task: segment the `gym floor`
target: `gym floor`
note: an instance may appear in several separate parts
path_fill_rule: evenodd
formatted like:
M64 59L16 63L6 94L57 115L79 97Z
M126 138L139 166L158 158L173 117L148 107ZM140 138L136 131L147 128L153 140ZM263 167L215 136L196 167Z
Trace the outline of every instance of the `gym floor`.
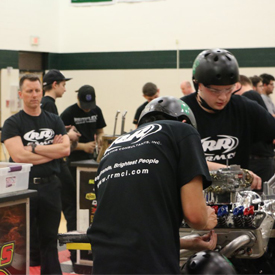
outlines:
M61 246L58 246L59 254L59 262L60 260L63 275L75 274L78 275L77 273L74 273L71 261L70 260L70 254L65 245ZM63 215L62 213L62 215L59 228L59 233L65 233L67 232L66 227L66 221ZM31 275L35 275L40 274L40 266L36 266L34 267L30 267L30 271L29 274Z

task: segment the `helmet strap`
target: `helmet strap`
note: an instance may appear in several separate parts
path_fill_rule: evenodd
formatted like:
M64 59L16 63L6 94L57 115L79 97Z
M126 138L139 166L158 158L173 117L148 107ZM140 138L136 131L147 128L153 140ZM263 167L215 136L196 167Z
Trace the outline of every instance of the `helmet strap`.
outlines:
M222 110L218 110L214 109L208 105L204 99L199 95L198 91L196 91L197 94L196 99L198 103L200 106L208 111L210 111L212 113L218 113Z
M236 94L238 92L242 89L242 84L239 89L233 92L232 95Z

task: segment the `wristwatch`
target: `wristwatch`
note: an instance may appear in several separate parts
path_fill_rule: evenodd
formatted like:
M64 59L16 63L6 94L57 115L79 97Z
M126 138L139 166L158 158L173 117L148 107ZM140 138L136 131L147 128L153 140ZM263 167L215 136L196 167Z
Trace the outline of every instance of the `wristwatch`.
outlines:
M245 181L247 184L251 184L252 183L254 178L253 175L251 175L247 169L242 169L245 175Z
M36 143L31 143L32 149L32 153L36 153L35 150L35 149L37 145Z

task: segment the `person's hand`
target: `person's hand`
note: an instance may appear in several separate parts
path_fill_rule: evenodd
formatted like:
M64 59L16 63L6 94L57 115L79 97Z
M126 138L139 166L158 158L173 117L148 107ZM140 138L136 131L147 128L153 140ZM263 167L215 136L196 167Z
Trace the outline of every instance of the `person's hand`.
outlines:
M211 230L209 233L202 236L194 237L194 239L191 239L192 243L190 250L197 251L195 252L206 250L213 250L216 248L217 240L217 234L213 231L215 230Z
M204 229L205 230L210 230L214 228L217 224L217 214L216 216L215 211L212 207L208 206L207 207L207 217L208 215L207 223Z
M84 145L84 151L87 153L93 153L96 145L95 141L90 142L86 143Z
M58 144L63 142L63 137L60 133L59 135L55 135L54 139L53 140L53 144Z
M180 241L180 248L194 251L198 252L199 251L208 250L212 250L216 248L217 242L217 235L212 229L210 232L202 236L198 236L190 238L181 238Z
M69 133L67 133L70 139L70 141L75 142L79 140L79 138L81 135L73 125L68 132Z
M249 173L253 178L251 185L251 190L257 189L260 190L262 186L262 179L257 175L251 171L249 170L247 170Z

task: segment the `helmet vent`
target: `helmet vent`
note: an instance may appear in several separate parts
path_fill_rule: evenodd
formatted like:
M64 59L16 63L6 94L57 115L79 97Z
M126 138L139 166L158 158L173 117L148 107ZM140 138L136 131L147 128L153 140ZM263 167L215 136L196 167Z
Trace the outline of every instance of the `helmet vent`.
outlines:
M226 57L230 62L231 60L231 59L227 54Z
M206 53L205 56L206 58L209 54L210 56L210 53Z
M162 98L161 100L158 101L159 104L163 102Z
M218 56L215 56L214 60L216 63L219 59Z
M231 73L230 76L230 78L234 78L235 76L235 74Z
M218 74L215 76L219 79L221 79L221 75L219 74Z

